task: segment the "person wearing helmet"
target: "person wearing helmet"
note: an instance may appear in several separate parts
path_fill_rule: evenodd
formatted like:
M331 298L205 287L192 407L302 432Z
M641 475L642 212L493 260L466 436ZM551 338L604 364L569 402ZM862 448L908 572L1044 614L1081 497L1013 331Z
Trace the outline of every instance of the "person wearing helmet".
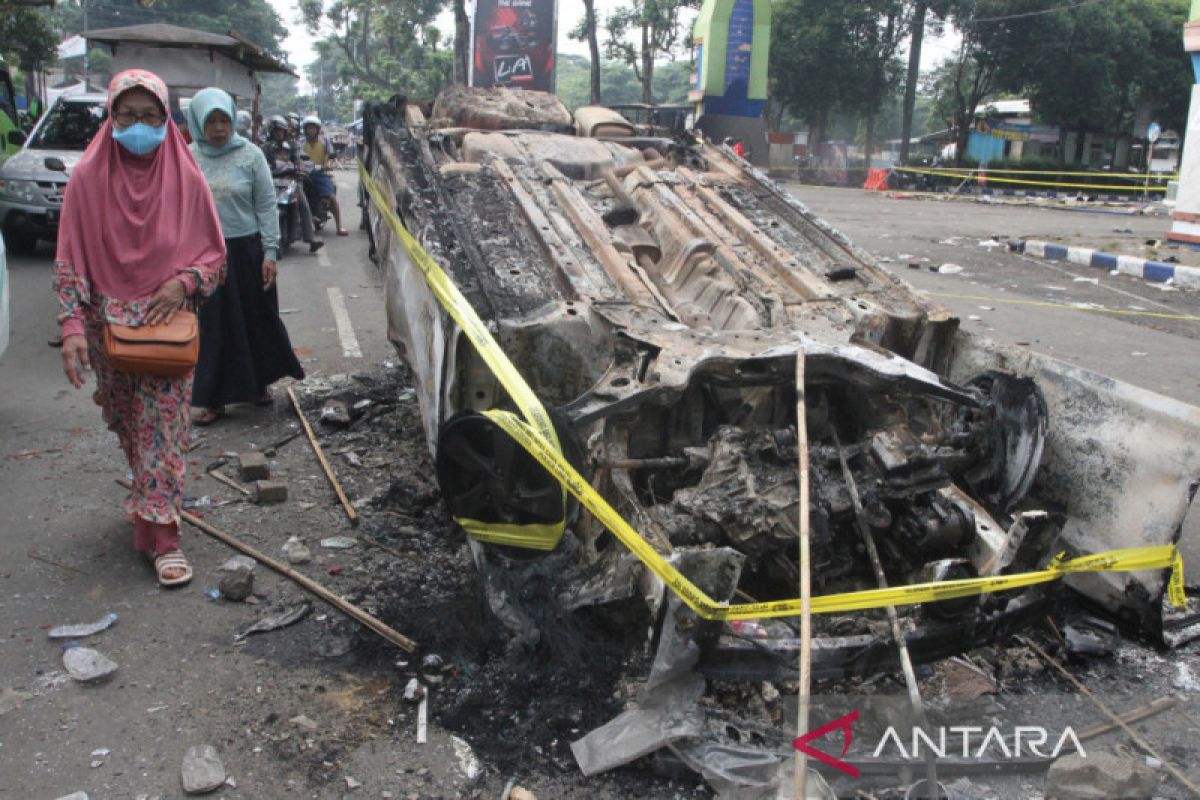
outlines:
M252 118L249 112L244 109L239 109L236 113L235 127L238 134L250 141L255 140L251 130L252 126Z
M261 148L272 171L273 176L299 176L303 168L296 145L289 138L289 128L287 120L278 114L269 119L267 129L267 137ZM305 192L301 191L297 193L302 240L309 244L309 252L314 254L324 246L324 242L316 238L313 223L311 211Z
M294 142L299 142L301 135L300 115L295 112L290 112L287 116L288 138Z
M304 138L302 145L303 151L313 165L313 170L310 174L311 185L318 199L325 199L328 203L334 219L338 236L348 236L348 231L343 228L340 215L340 209L336 196L336 189L333 178L329 171L335 156L335 152L331 141L321 133L321 120L313 114L303 118L302 127ZM310 204L315 200L310 196Z

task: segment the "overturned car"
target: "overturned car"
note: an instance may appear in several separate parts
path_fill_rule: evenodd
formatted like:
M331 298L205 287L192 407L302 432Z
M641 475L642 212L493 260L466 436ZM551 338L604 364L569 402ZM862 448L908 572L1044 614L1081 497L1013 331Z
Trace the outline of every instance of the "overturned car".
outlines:
M1075 555L1178 542L1200 471L1200 410L1037 354L1014 351L967 335L951 312L916 292L731 151L690 138L646 137L609 109L585 106L571 115L554 97L535 92L452 87L429 106L399 102L367 110L365 173L379 194L363 203L374 256L385 277L390 337L412 370L444 501L467 529L565 529L550 552L472 542L492 609L521 642L537 642L539 610L522 607L520 576L552 574L558 606L567 610L643 596L651 609L652 684L667 685L684 675L734 679L794 678L800 644L791 619L710 623L696 617L541 466L481 411L515 406L501 379L479 355L377 205L380 196L465 297L549 413L562 454L656 551L717 602L767 602L797 597L800 534L810 541L814 595L877 588L881 577L894 586L1035 571L1060 553ZM915 662L939 659L1000 638L1042 616L1061 583L900 608L908 651ZM1065 583L1099 605L1171 644L1190 638L1200 616L1166 610L1166 570L1071 575ZM815 616L811 664L817 680L896 670L900 652L874 613ZM575 752L586 772L613 766L618 748ZM801 526L800 449L807 455L808 524ZM700 756L678 755L706 774Z

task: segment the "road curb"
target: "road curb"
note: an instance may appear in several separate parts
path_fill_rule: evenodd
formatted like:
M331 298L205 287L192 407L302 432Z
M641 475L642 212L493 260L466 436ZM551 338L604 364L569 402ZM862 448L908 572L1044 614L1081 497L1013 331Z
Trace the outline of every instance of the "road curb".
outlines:
M1076 264L1114 271L1155 282L1164 283L1170 282L1180 286L1200 289L1200 268L1179 265L1130 256L1112 254L1088 248L1066 246L1037 240L1009 240L1008 245L1010 250L1039 258L1054 260L1063 260Z

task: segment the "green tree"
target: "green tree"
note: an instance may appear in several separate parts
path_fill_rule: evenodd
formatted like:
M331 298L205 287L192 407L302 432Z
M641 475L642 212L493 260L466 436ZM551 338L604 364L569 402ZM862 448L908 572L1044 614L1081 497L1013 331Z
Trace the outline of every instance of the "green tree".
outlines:
M334 29L326 41L337 47L344 59L345 85L363 99L384 99L396 93L430 98L451 82L454 69L453 52L440 47L441 35L432 23L443 7L445 0L335 0L328 5L322 0L301 0L301 9L311 30L316 31L324 22Z
M18 67L25 74L26 98L36 97L35 75L55 59L57 42L60 36L55 20L46 10L10 3L0 4L0 30L5 31L0 43L0 52L6 60Z
M569 37L577 41L584 41L588 43L590 56L589 73L589 95L591 104L599 104L601 100L601 67L598 31L598 21L595 8L595 0L582 0L585 8L585 14L576 27L569 32Z
M53 11L64 35L84 32L85 28L93 30L149 23L166 23L225 35L231 30L262 47L276 57L282 59L286 56L281 43L288 33L283 22L267 0L239 0L235 3L227 0L156 0L148 8L129 0L60 0Z
M898 85L901 70L896 51L905 34L911 12L909 5L898 0L783 0L775 9L770 60L772 93L778 102L775 108L776 122L787 111L808 122L810 148L819 152L834 112L849 112L865 119L865 145L869 152L874 146L874 118L884 101Z
M557 61L556 94L569 109L573 110L579 106L591 103L590 79L591 71L588 59L583 56L560 54ZM605 61L601 71L602 81L600 102L611 105L642 102L642 87L631 66L620 62ZM655 70L652 103L673 105L685 103L688 91L691 87L692 67L685 61L662 64Z
M608 35L605 45L605 53L608 57L629 65L642 87L641 102L652 103L655 60L675 55L687 37L679 13L682 9L698 7L698 0L630 0L629 5L618 8L608 16L606 24Z

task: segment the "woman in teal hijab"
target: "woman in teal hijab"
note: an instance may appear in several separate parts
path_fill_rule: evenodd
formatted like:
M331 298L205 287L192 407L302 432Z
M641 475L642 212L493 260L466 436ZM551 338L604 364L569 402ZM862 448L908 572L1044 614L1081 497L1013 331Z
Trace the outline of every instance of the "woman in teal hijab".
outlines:
M192 404L199 412L192 422L199 425L209 425L224 416L226 405L237 403L271 404L269 385L286 375L301 380L305 375L295 355L279 312L276 284L279 231L276 198L269 167L261 151L235 132L236 107L229 93L213 86L196 93L187 111L189 127L195 139L190 147L212 191L227 249L227 280L200 310L200 352L192 393Z

